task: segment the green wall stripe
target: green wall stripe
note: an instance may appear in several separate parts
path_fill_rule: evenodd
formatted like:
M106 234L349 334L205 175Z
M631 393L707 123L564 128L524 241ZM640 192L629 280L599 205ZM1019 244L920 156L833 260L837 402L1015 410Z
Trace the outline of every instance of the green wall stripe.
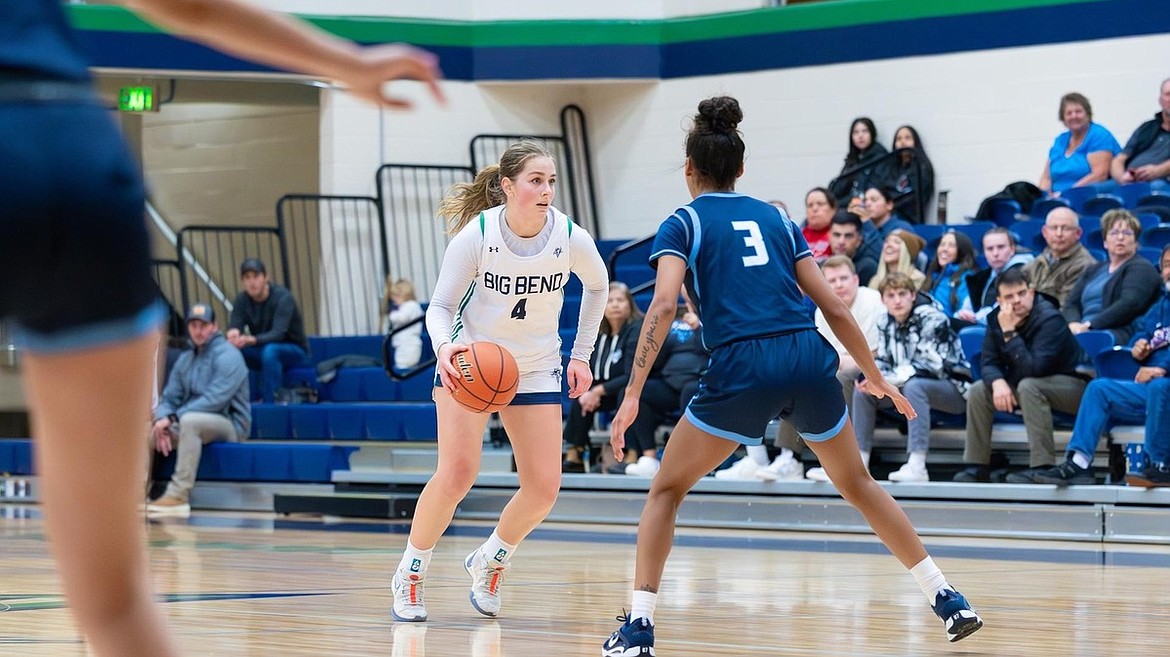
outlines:
M470 47L606 45L656 45L764 34L835 28L924 18L952 16L1030 8L1098 2L1103 0L829 0L825 2L713 15L655 20L516 20L477 22L371 17L301 16L307 20L332 33L362 42L406 41L420 45ZM69 5L65 7L74 25L83 30L132 32L156 32L160 31L120 7L89 5Z

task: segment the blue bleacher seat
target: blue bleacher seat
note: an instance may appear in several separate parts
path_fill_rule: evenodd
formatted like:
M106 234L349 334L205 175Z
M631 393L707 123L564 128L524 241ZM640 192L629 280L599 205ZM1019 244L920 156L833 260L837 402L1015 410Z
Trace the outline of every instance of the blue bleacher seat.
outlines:
M1034 219L1044 220L1050 211L1058 207L1072 207L1072 204L1067 200L1061 197L1039 199L1034 203L1029 214Z
M973 221L966 224L956 224L948 225L948 228L952 228L967 235L972 241L978 254L982 252L982 236L988 230L996 226L996 224L986 221Z
M1016 220L1017 216L1023 214L1022 208L1018 202L1013 199L1003 198L997 198L990 201L991 222L1000 226L1005 226L1009 225Z
M251 437L255 439L286 439L292 434L289 422L290 416L286 406L280 406L273 404L253 404L252 409L252 418Z
M1083 211L1087 214L1098 215L1102 215L1109 210L1119 208L1125 207L1125 203L1121 197L1115 194L1102 194L1086 200L1082 205Z
M0 473L6 473L10 475L33 475L33 441L29 439L2 439L0 443Z
M1112 332L1104 330L1091 330L1076 335L1075 337L1090 358L1094 357L1099 353L1113 348L1116 342L1116 338Z
M330 483L333 470L349 470L349 457L358 448L345 446L325 445L297 445L217 442L205 446L197 476L200 481L289 482L314 483Z
M415 376L409 379L399 382L398 389L398 396L396 401L409 402L415 401L420 402L429 402L433 399L434 385L434 374L429 371Z
M367 440L396 441L402 439L402 415L393 406L386 405L378 407L371 408L363 413L364 421L362 437Z
M985 326L972 326L962 328L958 334L959 340L964 353L970 362L973 368L978 368L978 362L976 362L976 358L981 352L986 332Z
M1158 248L1142 246L1138 248L1138 255L1148 260L1157 267L1161 266L1159 262L1161 254L1161 249Z
M1142 198L1151 193L1151 185L1147 182L1136 182L1123 185L1110 185L1110 183L1104 183L1100 186L1106 188L1103 192L1115 195L1121 199L1125 208L1132 208L1137 206Z
M322 440L330 438L329 425L329 417L326 408L327 404L289 404L283 405L287 410L289 417L290 433L286 438L314 440ZM254 408L259 405L253 404Z
M1084 186L1071 188L1061 192L1061 198L1068 202L1072 208L1079 213L1083 211L1083 203L1088 199L1096 196L1106 190L1104 187L1095 185L1088 185Z
M1143 231L1140 242L1142 246L1160 249L1170 242L1170 225L1160 225L1147 230Z
M1015 222L1009 228L1016 237L1018 244L1033 250L1038 251L1042 250L1046 245L1041 231L1044 225L1044 220L1040 218Z
M365 438L365 423L368 411L355 412L349 408L350 404L340 403L342 404L321 405L326 413L326 426L327 438L335 440L357 440Z
M1138 361L1134 360L1128 347L1119 345L1099 353L1093 358L1098 378L1106 378L1132 380L1139 369Z
M1143 226L1146 226L1144 217L1156 218L1156 222L1152 225L1163 224L1170 224L1170 206L1154 205L1149 205L1145 206L1139 206L1133 210L1143 222Z
M1104 250L1103 236L1102 231L1098 228L1084 233L1081 240L1084 245L1091 250Z
M1134 207L1151 207L1155 206L1166 207L1170 207L1170 194L1163 192L1157 192L1145 195L1136 201Z

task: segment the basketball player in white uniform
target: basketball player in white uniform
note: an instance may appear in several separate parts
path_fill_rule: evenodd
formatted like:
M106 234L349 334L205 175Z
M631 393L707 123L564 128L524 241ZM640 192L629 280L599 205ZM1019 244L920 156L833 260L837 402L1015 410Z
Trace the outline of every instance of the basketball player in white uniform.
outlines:
M520 487L502 513L498 525L487 541L464 559L472 582L469 600L477 612L494 618L500 610L500 584L516 546L551 510L560 487L562 375L567 380L570 397L578 397L592 385L589 361L608 297L608 278L605 266L590 235L552 206L556 176L554 159L538 144L522 141L508 148L497 165L484 168L472 183L456 185L440 206L440 212L451 219L451 239L427 313L427 326L439 364L434 397L438 416L438 467L418 500L408 544L392 582L394 601L391 614L397 621L418 622L427 620L422 590L434 545L449 525L456 507L470 489L479 470L483 434L489 415L468 411L451 397L457 372L450 359L472 342L483 340L501 344L515 356L520 374L518 394L500 414L513 446ZM577 332L567 371L562 374L558 321L570 272L580 277L584 287Z

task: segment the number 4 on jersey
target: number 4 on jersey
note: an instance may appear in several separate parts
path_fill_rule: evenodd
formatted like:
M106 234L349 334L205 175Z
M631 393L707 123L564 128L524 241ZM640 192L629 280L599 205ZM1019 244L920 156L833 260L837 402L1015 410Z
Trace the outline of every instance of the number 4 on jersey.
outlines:
M527 298L525 297L519 300L511 311L511 318L523 320L526 316L526 304Z

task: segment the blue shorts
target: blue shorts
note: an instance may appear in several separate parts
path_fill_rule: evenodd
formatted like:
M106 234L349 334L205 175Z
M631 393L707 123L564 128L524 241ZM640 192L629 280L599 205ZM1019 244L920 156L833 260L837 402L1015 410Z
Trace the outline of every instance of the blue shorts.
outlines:
M144 218L144 187L137 168L107 110L94 102L24 102L0 104L0 143L4 144L4 175L0 177L0 195L5 209L0 214L0 317L12 318L25 347L39 351L65 351L121 342L158 329L163 315L156 302L160 295L150 272L150 246Z
M789 421L806 440L817 442L831 438L840 432L848 417L839 382L835 376L840 362L837 353L816 330L808 329L772 337L734 342L717 348L712 353L708 372L701 378L699 390L686 409L685 415L693 425L713 435L747 445L761 445L767 423L777 417Z

